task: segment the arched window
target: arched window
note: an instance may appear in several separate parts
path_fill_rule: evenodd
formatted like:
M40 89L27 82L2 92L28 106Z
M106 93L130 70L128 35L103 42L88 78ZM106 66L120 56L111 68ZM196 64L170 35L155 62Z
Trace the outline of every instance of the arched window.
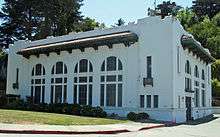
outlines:
M76 64L74 72L74 102L75 104L86 105L92 105L92 92L93 84L92 86L93 80L93 76L92 71L93 73L93 67L91 63L91 62L86 59L82 59Z
M203 68L202 71L202 80L205 80L205 72Z
M101 66L101 75L100 96L100 104L101 106L112 107L122 107L122 100L123 82L123 77L122 72L123 68L122 63L117 57L112 56L110 57L109 57L105 60L103 62Z
M53 67L51 72L52 76L51 81L51 103L66 103L67 101L67 66L62 62L57 62Z
M187 74L191 74L191 67L189 61L187 59L185 66L185 71Z
M34 66L32 70L31 88L31 96L33 100L34 105L35 104L44 103L45 99L45 69L43 65L39 64L38 64Z
M198 78L199 78L199 72L197 64L194 69L194 76Z

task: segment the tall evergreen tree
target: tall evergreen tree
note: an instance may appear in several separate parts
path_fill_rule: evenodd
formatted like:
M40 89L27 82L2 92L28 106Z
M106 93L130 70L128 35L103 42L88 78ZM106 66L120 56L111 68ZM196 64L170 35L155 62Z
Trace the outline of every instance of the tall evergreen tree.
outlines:
M67 34L73 31L84 31L91 30L100 25L103 25L89 18L84 19L80 12L80 8L83 0L6 0L2 8L2 12L0 12L0 19L4 21L0 26L0 47L6 46L12 43L16 40L20 40L24 39L33 40L45 38L48 36L58 36Z
M216 14L220 12L220 0L194 0L193 3L193 7L192 5L193 10L196 14L202 21L203 17L207 15L209 18L213 18Z

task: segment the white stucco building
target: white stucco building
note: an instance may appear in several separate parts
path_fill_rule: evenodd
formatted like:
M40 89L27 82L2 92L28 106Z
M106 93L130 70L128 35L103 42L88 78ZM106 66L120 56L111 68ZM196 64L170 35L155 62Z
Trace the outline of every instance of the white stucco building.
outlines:
M35 41L18 41L10 47L8 66L7 85L7 94L13 94L20 95L24 99L28 96L34 96L34 103L62 103L66 102L71 103L78 103L84 105L101 106L109 113L116 113L123 116L130 112L147 112L152 119L177 122L182 122L191 119L196 119L211 114L211 64L215 59L210 55L209 51L205 49L189 34L185 31L178 20L172 17L166 17L164 20L159 17L149 17L139 20L135 23L129 23L128 25L114 28L77 33L71 33L68 35L57 37L49 37L46 39Z

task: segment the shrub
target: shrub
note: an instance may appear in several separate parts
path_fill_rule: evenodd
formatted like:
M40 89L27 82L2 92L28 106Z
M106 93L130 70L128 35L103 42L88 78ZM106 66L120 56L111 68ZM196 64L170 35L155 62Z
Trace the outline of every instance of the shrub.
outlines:
M93 110L94 116L97 117L103 118L107 116L107 113L100 107L94 107Z
M133 112L131 112L127 114L127 118L132 121L136 121L137 119L137 114Z
M138 113L137 116L138 121L139 120L148 119L149 117L150 116L146 113L142 112L143 113Z
M71 110L70 113L74 115L80 115L81 113L81 111L82 107L78 104L72 104L74 105L70 106Z
M127 118L132 121L142 120L150 118L149 117L149 115L148 114L143 112L141 113L135 114L137 113L131 112L127 114Z
M83 116L93 116L91 117L95 116L95 114L93 109L94 108L88 105L84 106L83 106L81 110L81 113L79 113Z
M0 96L0 106L3 106L7 104L7 97L5 96Z

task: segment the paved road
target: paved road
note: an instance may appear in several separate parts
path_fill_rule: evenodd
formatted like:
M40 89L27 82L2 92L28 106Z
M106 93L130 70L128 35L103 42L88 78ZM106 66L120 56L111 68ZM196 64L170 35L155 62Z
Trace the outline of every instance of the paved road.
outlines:
M14 135L0 134L0 137L79 137L77 136L84 137L111 137L109 136L116 137L143 137L147 136L154 137L220 137L220 115L215 115L216 119L203 123L201 121L196 123L187 124L183 124L178 126L168 127L153 129L143 131L126 133L114 135L76 135L70 136L71 135L66 135L60 136L62 135Z

